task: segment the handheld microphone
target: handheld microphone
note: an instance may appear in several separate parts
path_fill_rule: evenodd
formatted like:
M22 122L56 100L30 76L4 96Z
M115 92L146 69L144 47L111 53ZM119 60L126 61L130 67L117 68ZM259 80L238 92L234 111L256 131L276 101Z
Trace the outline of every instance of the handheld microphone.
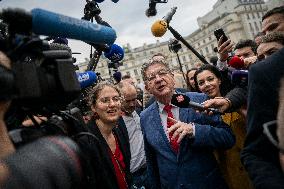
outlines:
M87 21L74 18L55 13L41 9L33 9L30 13L20 9L7 9L3 10L0 17L2 18L4 22L8 24L9 28L9 31L16 33L23 34L30 34L33 32L38 35L43 35L57 37L76 39L79 40L96 44L111 44L115 41L116 37L116 33L112 28L104 26L98 24L94 24Z
M86 71L88 72L78 73L77 72L77 77L80 84L81 88L82 89L86 88L92 85L97 82L97 74L95 72L91 71Z
M232 84L237 85L243 86L247 86L248 82L248 70L234 70L232 73L231 78Z
M159 20L155 22L154 23L151 28L151 30L152 34L156 37L160 37L164 35L166 33L167 29L167 28L169 24L172 19L172 18L176 11L177 7L173 7L170 12L168 12L166 16L164 16L162 20Z
M183 94L174 94L171 100L171 104L172 104L180 108L192 108L196 109L200 111L203 111L208 110L213 112L214 113L220 114L222 113L218 110L213 108L204 108L204 106L203 105L196 102L192 102L190 98L187 96Z
M228 62L229 65L234 68L239 69L243 68L244 66L244 61L240 58L237 56L233 56Z
M118 45L114 44L112 44L109 48L105 50L104 55L107 58L112 62L117 62L121 61L124 57L124 52L123 48Z
M113 77L116 82L119 83L121 81L122 77L122 76L121 72L117 71L118 72L113 73Z

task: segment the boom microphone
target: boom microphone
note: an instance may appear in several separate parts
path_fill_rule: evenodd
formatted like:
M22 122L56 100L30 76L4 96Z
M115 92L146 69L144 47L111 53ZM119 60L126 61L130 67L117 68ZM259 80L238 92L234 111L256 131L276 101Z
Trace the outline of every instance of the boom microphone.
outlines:
M154 16L157 14L156 5L156 3L155 2L151 2L150 0L149 5L149 7L146 11L145 13L147 17Z
M115 41L116 37L116 33L112 28L104 26L98 24L94 24L87 21L74 18L55 13L41 9L32 9L31 13L20 9L7 9L3 10L0 17L9 27L9 31L16 33L23 34L29 34L32 32L39 35L43 35L57 37L68 38L80 40L86 42L97 44L111 44Z
M152 34L156 37L160 37L164 35L166 33L167 29L167 28L169 24L172 19L172 18L176 11L177 7L173 7L170 12L168 12L166 16L161 20L156 21L152 26L151 28Z
M80 84L81 88L82 89L86 88L92 85L97 82L97 74L95 72L91 71L86 71L88 72L78 73L77 72L77 77Z
M123 48L118 45L114 44L112 44L109 48L105 50L104 55L104 56L110 60L112 61L110 62L118 62L122 60L124 56L124 52Z
M190 98L187 96L183 94L174 94L171 100L171 104L172 104L180 108L192 108L196 109L200 111L203 111L208 110L214 112L212 113L216 113L220 114L222 113L218 110L213 108L204 108L204 106L203 105L196 102L192 102Z

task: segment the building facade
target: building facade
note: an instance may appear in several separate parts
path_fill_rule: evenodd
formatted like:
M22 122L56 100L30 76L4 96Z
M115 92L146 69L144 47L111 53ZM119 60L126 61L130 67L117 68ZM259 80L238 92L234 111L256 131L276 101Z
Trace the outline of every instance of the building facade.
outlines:
M217 55L214 49L217 45L217 41L213 31L222 27L227 36L236 44L241 39L253 39L256 34L261 31L261 21L262 17L268 9L268 5L262 0L218 0L213 7L213 10L202 17L197 18L199 28L195 31L187 36L184 36L185 40L209 61L211 57ZM122 62L123 65L119 67L119 71L121 71L122 75L129 75L137 80L139 84L142 80L141 73L141 67L143 63L148 61L155 53L162 53L168 56L167 60L174 71L180 74L178 63L178 58L176 53L170 51L168 45L168 41L161 42L157 39L156 43L150 44L145 44L141 47L133 48L128 44L124 46L125 52L125 56ZM201 61L188 49L182 44L182 48L179 50L178 54L184 73L189 69L197 66L201 64ZM108 60L102 57L95 71L101 74L102 78L109 78L111 74L107 66ZM270 5L274 2L269 1ZM182 85L186 85L184 81ZM84 68L85 66L80 67Z

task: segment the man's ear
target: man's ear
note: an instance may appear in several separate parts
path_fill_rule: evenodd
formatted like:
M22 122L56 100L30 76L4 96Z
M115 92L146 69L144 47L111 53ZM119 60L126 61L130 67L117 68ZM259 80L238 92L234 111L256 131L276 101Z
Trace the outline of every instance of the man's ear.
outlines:
M149 87L147 83L145 83L145 90L150 94L152 94Z

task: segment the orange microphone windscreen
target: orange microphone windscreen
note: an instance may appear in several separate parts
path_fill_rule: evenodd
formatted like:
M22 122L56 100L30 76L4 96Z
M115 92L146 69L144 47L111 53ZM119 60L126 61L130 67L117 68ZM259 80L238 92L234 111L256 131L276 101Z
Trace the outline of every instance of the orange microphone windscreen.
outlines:
M167 29L167 22L163 20L159 20L157 21L153 24L151 28L152 34L156 37L160 37L164 35L166 33Z

